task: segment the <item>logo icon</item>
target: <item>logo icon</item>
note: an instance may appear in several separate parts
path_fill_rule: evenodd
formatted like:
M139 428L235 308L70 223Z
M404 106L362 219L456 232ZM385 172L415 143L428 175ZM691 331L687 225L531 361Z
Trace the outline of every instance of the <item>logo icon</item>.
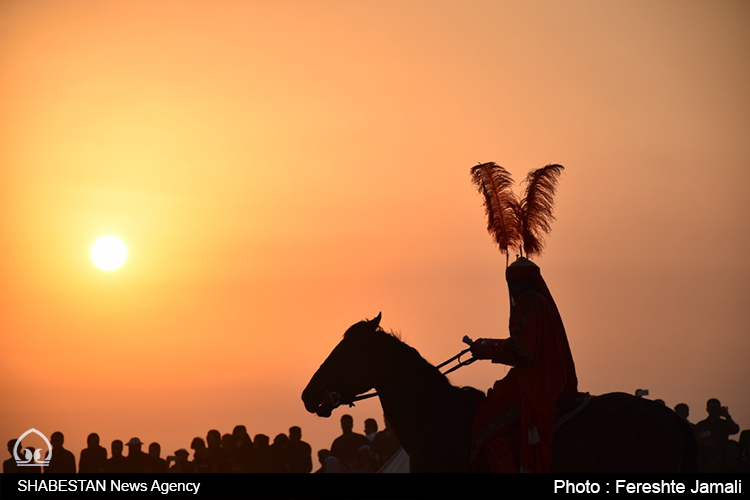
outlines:
M52 447L50 442L44 434L33 428L31 428L19 437L16 441L13 451L13 456L18 466L48 466L52 455ZM29 449L23 449L25 459L21 459L18 454L18 448L24 438L33 433L34 433L41 437L46 444L49 451L45 459L42 458L42 448L37 449L33 452Z

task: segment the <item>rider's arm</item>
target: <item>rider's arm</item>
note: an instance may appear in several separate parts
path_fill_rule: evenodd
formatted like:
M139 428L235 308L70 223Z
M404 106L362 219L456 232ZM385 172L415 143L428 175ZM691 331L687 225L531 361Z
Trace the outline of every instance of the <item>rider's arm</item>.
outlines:
M511 339L478 339L471 345L471 351L474 357L478 359L488 359L495 363L504 364L514 366L522 366L526 364L526 360L524 356L519 353L517 347Z
M502 362L499 360L507 358L506 339L493 339L479 338L471 346L471 351L474 358L481 359L489 359L495 362Z
M519 299L517 306L518 314L511 325L511 336L507 339L478 339L471 345L471 351L474 357L480 359L489 359L494 363L500 363L520 368L528 366L533 362L538 336L539 327L537 314L537 310L540 306L540 295L527 294Z

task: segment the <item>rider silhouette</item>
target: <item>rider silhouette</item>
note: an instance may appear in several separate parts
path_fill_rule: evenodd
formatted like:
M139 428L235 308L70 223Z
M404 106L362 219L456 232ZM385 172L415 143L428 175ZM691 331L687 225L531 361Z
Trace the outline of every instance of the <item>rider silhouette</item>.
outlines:
M506 339L478 339L470 346L474 357L512 366L504 378L495 382L492 391L478 409L473 428L472 461L476 469L497 472L549 472L552 462L553 416L561 401L577 394L577 377L563 323L554 301L541 275L539 267L522 256L505 270L511 298L510 337Z

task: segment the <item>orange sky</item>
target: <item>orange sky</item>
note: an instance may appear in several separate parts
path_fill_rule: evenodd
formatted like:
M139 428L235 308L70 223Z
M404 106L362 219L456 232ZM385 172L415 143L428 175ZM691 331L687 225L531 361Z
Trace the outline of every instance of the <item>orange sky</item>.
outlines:
M750 427L748 351L750 214L750 57L750 7L744 1L404 1L261 1L6 0L0 4L0 357L0 437L3 443L33 426L48 434L63 430L68 447L78 452L89 432L99 432L104 443L132 437L161 442L166 455L212 427L228 433L236 423L272 437L296 424L316 451L337 435L340 411L327 421L306 413L299 398L310 376L352 323L383 311L383 325L394 330L435 364L462 350L461 337L507 337L508 302L503 260L486 231L481 199L470 183L469 168L478 162L497 161L521 180L528 170L553 162L564 164L554 224L545 255L537 260L564 317L582 389L596 393L646 388L669 405L688 402L693 422L703 418L706 398L719 397L743 429ZM98 235L118 234L128 244L129 258L124 268L107 274L92 266L88 250ZM456 373L452 381L485 389L504 373L502 366L477 363ZM352 410L358 431L367 416L382 418L379 403L367 400Z

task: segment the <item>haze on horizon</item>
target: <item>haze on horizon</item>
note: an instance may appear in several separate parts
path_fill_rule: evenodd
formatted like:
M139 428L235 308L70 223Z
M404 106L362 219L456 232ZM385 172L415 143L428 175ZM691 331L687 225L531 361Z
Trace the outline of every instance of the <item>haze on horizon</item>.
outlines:
M34 426L48 435L59 429L77 456L89 432L99 432L103 444L132 437L160 442L165 456L213 428L229 433L236 423L272 437L296 424L316 452L339 434L340 409L327 421L304 412L299 393L351 323L383 313L382 326L396 330L428 360L438 363L462 350L461 337L507 337L508 305L503 259L486 232L481 198L470 184L469 167L494 160L520 181L529 170L551 163L564 164L551 236L539 264L565 321L582 391L596 393L650 389L650 397L690 405L692 422L704 419L706 399L717 396L744 430L750 426L748 351L750 214L750 57L750 5L741 1L486 1L322 2L65 0L53 2L4 1L0 6L0 214L0 437L6 442ZM93 266L88 253L95 238L116 233L128 246L127 264L108 274ZM454 383L485 389L504 373L499 365L476 363L450 376ZM365 417L383 418L378 402L368 401L350 410L360 432Z

